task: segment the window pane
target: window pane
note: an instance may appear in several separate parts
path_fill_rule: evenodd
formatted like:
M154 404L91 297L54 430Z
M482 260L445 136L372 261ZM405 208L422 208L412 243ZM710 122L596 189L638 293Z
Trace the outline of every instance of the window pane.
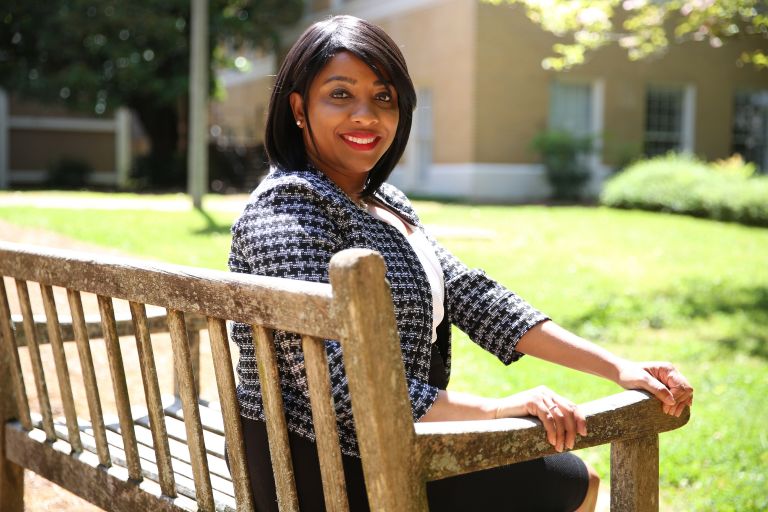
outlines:
M549 125L550 129L566 131L577 136L590 136L592 131L591 92L591 86L587 84L568 84L557 82L553 82L550 89L550 108Z
M746 161L755 163L763 172L768 172L768 90L759 92L737 92L734 98L734 114L732 132L732 153L739 153Z
M647 92L646 99L646 126L644 146L644 152L646 156L653 156L665 153L669 151L677 151L681 150L683 104L684 92L682 88L650 87Z

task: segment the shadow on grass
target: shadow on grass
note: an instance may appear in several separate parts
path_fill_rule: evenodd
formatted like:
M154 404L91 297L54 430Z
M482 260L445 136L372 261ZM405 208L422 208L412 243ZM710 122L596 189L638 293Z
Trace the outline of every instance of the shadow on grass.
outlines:
M194 230L192 234L199 235L228 235L230 232L231 225L227 223L218 223L205 209L198 209L197 212L206 222L206 226L200 229Z
M630 295L614 296L606 300L596 302L584 313L567 321L567 325L578 332L595 333L619 324L628 325L639 325L656 329L685 326L689 322L719 318L720 333L713 335L712 341L726 349L768 359L768 287L735 285L702 281L687 281L667 290L645 295ZM722 316L727 318L724 324Z

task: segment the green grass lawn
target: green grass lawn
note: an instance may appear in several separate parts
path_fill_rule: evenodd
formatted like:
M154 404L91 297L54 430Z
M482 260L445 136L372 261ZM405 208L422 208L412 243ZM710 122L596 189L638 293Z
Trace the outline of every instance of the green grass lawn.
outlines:
M568 328L632 359L667 359L676 363L695 385L697 395L690 422L684 429L661 436L661 505L665 510L766 510L768 504L768 350L768 230L665 214L576 207L493 207L418 202L417 208L426 224L442 228L482 228L487 236L471 236L462 231L440 237L443 243L468 264L482 268ZM225 268L229 242L228 227L236 214L214 209L206 216L196 212L44 209L2 206L4 194L0 194L0 219L19 225L49 229L83 241L118 248L127 253L173 262L221 269ZM577 401L586 401L618 391L615 384L526 357L508 368L472 344L464 335L456 331L452 388L496 396L543 384ZM608 479L608 452L605 447L581 452Z

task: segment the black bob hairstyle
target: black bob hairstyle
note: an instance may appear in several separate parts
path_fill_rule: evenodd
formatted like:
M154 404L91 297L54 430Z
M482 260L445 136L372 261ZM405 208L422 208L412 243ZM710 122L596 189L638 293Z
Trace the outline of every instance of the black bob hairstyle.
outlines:
M326 63L339 52L348 51L366 63L381 80L391 83L397 93L399 114L399 120L393 143L369 172L362 196L369 196L387 179L404 152L410 133L413 111L416 105L416 94L403 56L396 44L382 29L364 20L350 16L335 16L314 24L307 29L289 51L280 68L270 100L265 133L265 147L271 165L287 169L305 169L308 165L307 154L301 131L296 125L289 99L290 93L297 92L302 96L306 121L310 136L314 140L308 113L308 97L310 84Z

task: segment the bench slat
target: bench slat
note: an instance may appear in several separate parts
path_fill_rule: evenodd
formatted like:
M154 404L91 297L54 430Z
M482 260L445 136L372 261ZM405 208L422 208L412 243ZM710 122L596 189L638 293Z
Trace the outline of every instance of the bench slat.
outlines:
M98 387L84 314L80 292L75 290L67 289L68 300L72 317L72 323L81 367L91 423L93 427L99 463L107 468L112 464L106 439L104 422Z
M224 439L223 435L203 429L202 434L206 453L222 458L224 457ZM188 444L188 437L184 421L178 419L167 415L164 418L166 431L169 439L174 439L184 444ZM149 429L149 418L145 415L140 416L134 414L136 424Z
M208 329L219 397L221 406L221 418L226 436L229 441L228 452L235 495L240 508L245 512L253 511L253 502L249 476L245 456L242 428L236 394L235 381L231 364L231 356L224 319L208 318ZM218 419L217 415L211 413L212 419Z
M53 427L51 406L40 352L35 330L27 282L20 279L15 279L16 286L20 307L22 311L24 329L28 344L28 350L32 365L33 374L36 387L38 400L43 419L42 421L43 429L48 437L51 441L55 440L55 433Z
M254 325L252 327L260 382L265 410L269 449L275 479L278 502L281 511L299 511L295 481L287 428L277 365L276 349L274 345L272 332L265 327Z
M125 468L115 465L109 468L99 465L97 456L87 450L76 456L71 455L71 446L65 440L58 440L52 444L46 442L46 434L41 430L36 428L26 433L18 422L11 422L2 426L5 430L7 442L7 455L9 460L40 475L103 509L115 512L135 512L139 510L150 510L160 512L192 512L197 510L197 504L192 500L183 496L172 498L162 496L158 484L150 479L145 479L138 483L130 479Z
M26 430L31 430L32 426L28 399L15 336L12 324L10 309L5 285L3 277L0 274L0 332L4 341L4 345L0 349L7 352L11 361L11 377L15 393L14 397L20 422Z
M112 298L99 295L97 299L102 321L102 325L109 363L117 411L125 444L125 450L129 477L136 480L141 480L141 470L130 407L130 403L123 361L116 330Z
M196 497L202 511L209 511L214 509L213 497L202 429L198 407L196 390L194 377L191 366L190 350L183 313L173 309L168 309L168 322L173 350L173 356L179 387L180 396L185 413L185 425L196 490Z
M159 482L163 493L169 496L175 496L174 472L171 463L171 456L166 433L162 403L152 345L148 329L145 305L133 302L129 302L130 309L133 320L136 343L143 385L149 416L154 449L156 453Z
M177 442L172 452L172 468L176 482L176 486L174 491L191 498L195 498L194 474L189 459L187 446ZM154 450L150 432L145 429L145 436L138 433L143 430L140 426L137 430L138 450L142 463L142 471L144 476L159 482L156 454ZM229 501L234 508L234 493L231 480L228 475L219 475L211 473L212 489L215 502ZM110 446L115 453L115 463L125 465L122 439L116 424L111 424L107 431L107 436ZM92 439L90 435L90 425L81 425L81 431L85 442L86 448L92 451ZM221 506L217 505L215 509L219 510ZM223 460L219 459L223 465Z
M331 307L332 297L330 285L269 277L238 274L220 271L141 261L105 255L94 256L73 251L45 248L0 241L0 273L32 281L148 304L170 306L186 312L249 323L256 323L291 332L300 332L330 339L339 339L339 323Z
M54 294L51 286L40 284L40 288L45 310L48 330L48 337L50 341L53 354L63 408L69 433L68 440L76 454L83 450L79 435L79 431L77 427L77 414L74 402L68 366L62 340Z
M339 441L336 416L324 340L308 336L302 336L302 342L305 359L305 365L310 397L312 414L317 443L326 510L337 512L347 512L349 508Z
M227 479L231 479L229 471L224 460L223 455L213 453L209 450L207 454L209 469L212 475L217 475ZM186 442L178 440L169 435L168 442L172 459L177 459L182 461L191 465L191 460ZM146 425L146 417L138 417L134 424L138 444L154 448L151 432ZM119 434L119 424L116 420L107 424L107 432L114 432ZM223 447L223 438L220 443Z

